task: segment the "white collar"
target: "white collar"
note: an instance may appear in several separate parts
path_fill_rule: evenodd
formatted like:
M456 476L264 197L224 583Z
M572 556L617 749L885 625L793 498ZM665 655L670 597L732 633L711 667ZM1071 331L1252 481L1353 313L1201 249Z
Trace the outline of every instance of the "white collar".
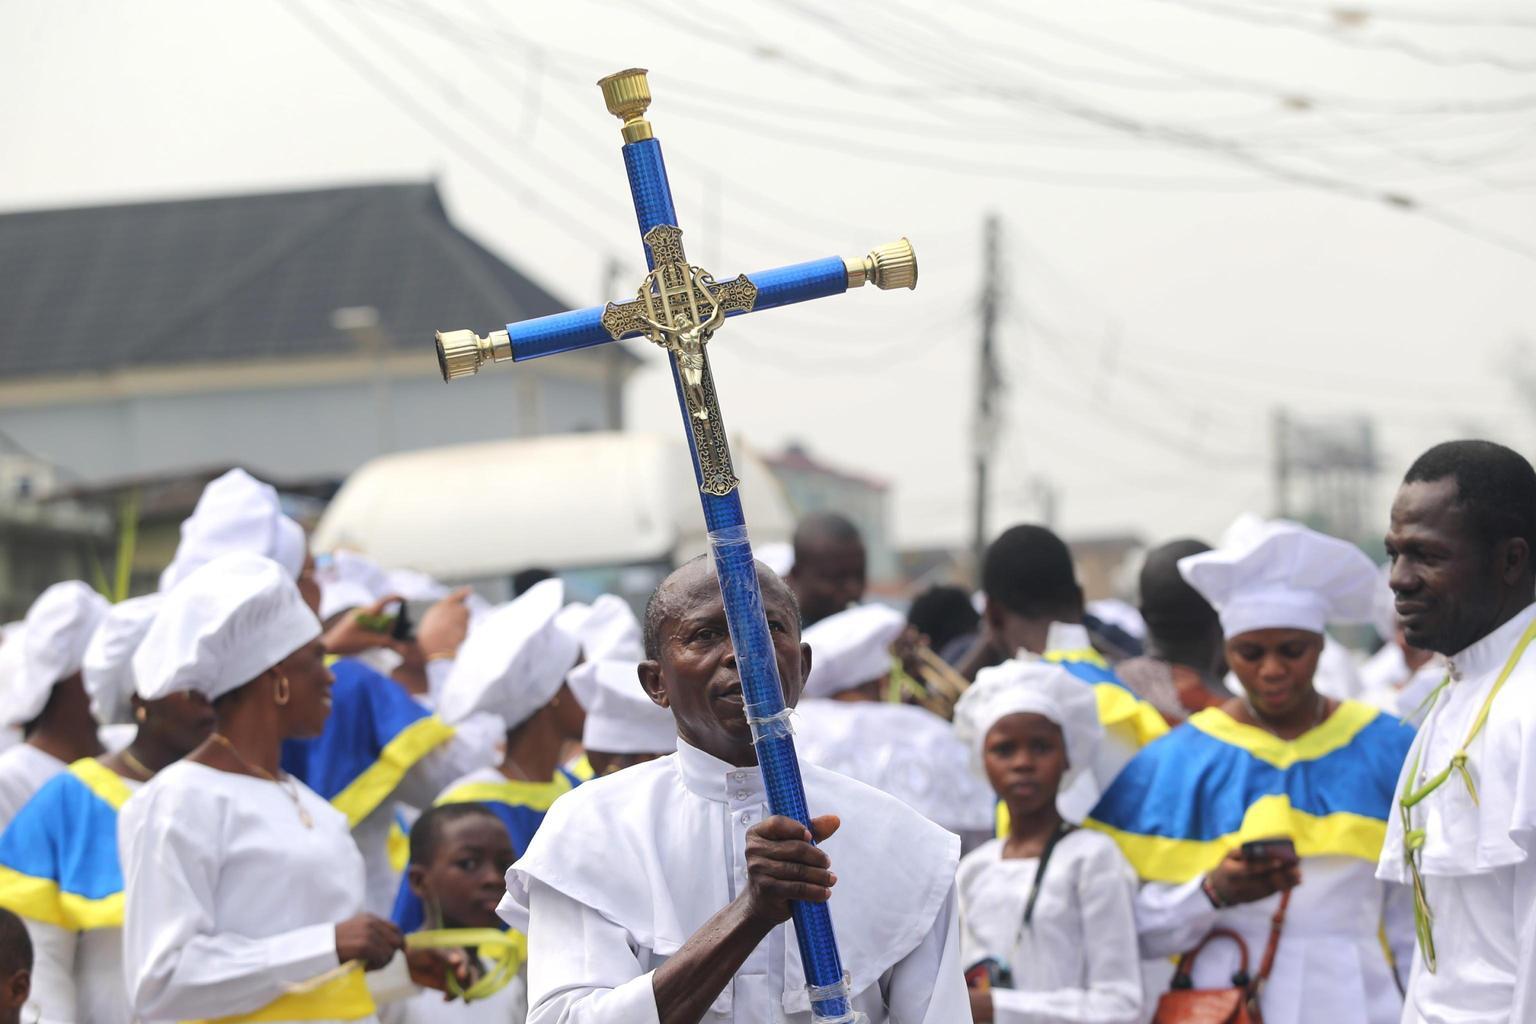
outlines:
M758 766L734 766L699 749L680 738L674 763L680 779L688 791L702 798L719 803L730 803L733 795L738 802L748 797L757 797L759 802L766 802L766 792Z
M1509 657L1520 637L1536 616L1536 603L1527 606L1502 625L1448 659L1448 669L1453 680L1458 681L1464 678L1481 676L1485 674L1498 671Z

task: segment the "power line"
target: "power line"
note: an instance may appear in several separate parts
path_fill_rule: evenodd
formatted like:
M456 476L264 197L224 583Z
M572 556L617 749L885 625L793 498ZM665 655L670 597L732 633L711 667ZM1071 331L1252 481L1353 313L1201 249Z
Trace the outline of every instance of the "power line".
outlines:
M310 12L300 0L283 0L284 5L317 39L370 84L384 94L423 128L456 151L462 159L478 170L493 184L532 211L558 225L565 230L585 239L596 248L607 249L609 243L578 218L573 217L557 206L546 204L537 191L515 180L473 140L451 127L434 111L419 101L412 93L378 70L369 59L330 26Z
M1301 32L1349 47L1395 53L1441 67L1477 65L1520 73L1536 71L1536 62L1517 60L1506 55L1484 51L1441 51L1426 47L1415 40L1402 36L1355 35L1344 31L1329 28L1312 19L1246 5L1230 5L1199 0L1155 0L1159 2L1218 17L1237 20L1265 27L1282 28Z
M978 87L1000 99L1021 101L1108 129L1187 150L1226 158L1275 179L1421 215L1459 232L1536 260L1536 249L1518 238L1478 225L1452 213L1430 207L1410 195L1382 189L1330 175L1293 167L1227 139L1183 128L1146 121L1034 87L999 87L980 82ZM898 62L897 69L910 77L913 62L927 59L923 47L906 46L906 54L891 52L889 43L883 49L877 37L866 31L853 32L850 26L819 11L809 10L795 0L779 0L780 5L805 18L853 47L873 54L877 60L889 67L893 58Z

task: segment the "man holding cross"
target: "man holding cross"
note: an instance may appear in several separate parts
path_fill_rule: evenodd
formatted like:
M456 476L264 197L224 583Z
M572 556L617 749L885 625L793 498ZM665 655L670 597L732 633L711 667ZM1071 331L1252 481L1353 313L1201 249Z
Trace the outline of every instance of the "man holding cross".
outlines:
M798 821L769 815L718 582L709 562L699 557L667 577L648 603L645 626L646 657L635 684L677 718L678 753L588 783L557 801L527 851L510 871L502 916L529 935L529 1024L608 1024L811 1021L799 952L786 924L791 899L831 905L853 1006L873 1023L950 1024L969 1020L969 1003L959 956L954 880L959 840L892 797L832 772L801 765L818 848ZM766 565L756 567L786 702L797 701L813 656L799 636L799 612L791 591Z

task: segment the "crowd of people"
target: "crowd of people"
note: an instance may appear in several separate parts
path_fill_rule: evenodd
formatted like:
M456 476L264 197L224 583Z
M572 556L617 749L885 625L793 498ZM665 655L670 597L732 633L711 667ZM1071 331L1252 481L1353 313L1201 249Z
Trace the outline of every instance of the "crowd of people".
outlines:
M853 1022L1048 1024L1312 1023L1519 1024L1536 1018L1536 635L1536 472L1518 452L1484 441L1454 441L1429 449L1406 472L1383 526L1388 564L1296 522L1244 518L1214 544L1179 538L1146 553L1134 610L1086 604L1067 545L1046 527L1018 524L993 539L978 570L979 590L932 586L901 610L865 598L865 546L847 518L822 512L798 524L788 566L757 565L762 605L800 759L808 821L772 813L720 589L708 556L676 566L638 611L614 594L575 602L558 575L525 573L502 605L349 551L315 553L270 486L237 469L207 485L156 593L111 604L78 580L55 583L0 638L0 1024L157 1024L176 1021L563 1024L810 1023L814 1001L791 916L797 902L829 903ZM1328 630L1371 623L1381 644L1364 664Z

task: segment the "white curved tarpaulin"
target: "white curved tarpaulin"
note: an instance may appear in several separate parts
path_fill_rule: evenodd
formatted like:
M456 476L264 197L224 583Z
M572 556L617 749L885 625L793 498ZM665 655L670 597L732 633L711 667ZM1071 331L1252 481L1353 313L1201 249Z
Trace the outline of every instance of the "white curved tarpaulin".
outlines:
M451 446L382 456L363 465L349 477L318 523L311 545L319 552L348 547L384 565L408 566L440 578L462 580L509 574L534 563L557 569L681 560L706 551L706 534L686 447L682 440L642 434L598 432ZM738 442L732 446L748 525L755 545L789 539L794 517L779 483L754 453Z

